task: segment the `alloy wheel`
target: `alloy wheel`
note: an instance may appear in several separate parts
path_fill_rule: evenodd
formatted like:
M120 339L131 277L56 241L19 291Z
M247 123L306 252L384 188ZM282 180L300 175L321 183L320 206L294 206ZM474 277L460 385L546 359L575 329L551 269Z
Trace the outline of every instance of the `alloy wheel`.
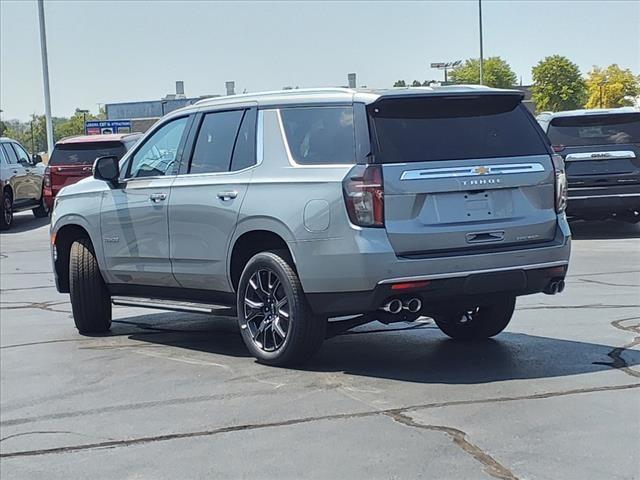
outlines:
M289 300L285 292L284 287L276 272L268 268L260 268L251 276L245 290L244 295L243 321L240 328L248 329L253 342L257 347L266 352L275 352L283 346L290 330L291 321Z
M7 226L11 225L13 218L12 202L10 197L6 194L4 197L3 203L4 201L3 208L4 222Z

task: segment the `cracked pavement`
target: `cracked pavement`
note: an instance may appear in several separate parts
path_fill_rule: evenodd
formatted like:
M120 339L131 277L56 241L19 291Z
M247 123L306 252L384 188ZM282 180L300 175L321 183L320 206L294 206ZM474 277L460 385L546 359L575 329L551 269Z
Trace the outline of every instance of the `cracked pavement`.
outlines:
M114 323L110 335L82 338L74 329L67 296L56 293L49 265L47 226L27 214L18 214L14 230L0 235L0 478L126 478L145 479L204 478L531 479L640 479L640 227L610 222L574 225L573 255L565 292L557 296L538 295L520 298L514 318L507 330L491 342L463 345L449 340L426 318L414 324L368 325L326 341L318 357L302 369L283 369L260 366L246 353L233 319L114 306Z

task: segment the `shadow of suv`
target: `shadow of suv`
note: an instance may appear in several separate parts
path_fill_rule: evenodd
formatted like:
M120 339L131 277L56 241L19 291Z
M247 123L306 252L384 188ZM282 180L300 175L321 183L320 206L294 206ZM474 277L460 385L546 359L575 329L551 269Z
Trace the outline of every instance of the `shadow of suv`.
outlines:
M522 103L521 92L459 86L371 91L343 89L300 90L208 99L165 116L120 160L110 155L95 160L94 177L61 189L52 217L51 240L57 290L70 293L76 327L82 333L104 332L111 327L111 303L210 313L225 311L237 314L241 333L248 350L261 362L277 365L293 364L310 356L327 336L375 320L391 323L429 315L446 334L461 341L483 339L499 334L511 320L517 295L562 292L570 251L570 232L565 218L566 186L562 159L554 155L545 135Z

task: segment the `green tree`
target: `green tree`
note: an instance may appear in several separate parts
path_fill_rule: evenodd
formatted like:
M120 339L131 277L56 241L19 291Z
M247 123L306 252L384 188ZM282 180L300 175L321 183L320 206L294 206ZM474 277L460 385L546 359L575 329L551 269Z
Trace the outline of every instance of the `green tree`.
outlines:
M483 83L488 86L498 88L509 88L515 86L517 82L517 77L507 62L497 56L487 58L483 62ZM480 64L479 59L472 58L467 60L459 66L454 68L449 74L449 80L454 83L461 84L480 84Z
M411 86L414 87L418 87L422 86L422 83L420 82L421 81L415 80L413 81Z
M406 87L406 82L403 80L398 80L394 83L393 87Z
M532 99L536 106L537 111L558 111L575 109L583 106L586 100L586 87L578 66L566 57L559 55L547 56L531 69L534 83L532 90Z
M588 74L586 82L588 99L586 103L586 108L613 108L635 104L631 98L640 95L640 76L636 77L629 69L622 70L617 64L613 64L604 69L595 66Z

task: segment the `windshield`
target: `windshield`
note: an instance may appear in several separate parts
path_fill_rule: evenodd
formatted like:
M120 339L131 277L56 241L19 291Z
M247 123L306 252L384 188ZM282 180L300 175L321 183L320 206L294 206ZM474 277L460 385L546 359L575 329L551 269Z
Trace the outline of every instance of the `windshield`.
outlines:
M397 163L532 155L548 153L544 140L525 108L520 105L519 97L509 96L486 96L470 97L461 96L444 98L393 99L377 102L371 110L379 149L376 157L383 163Z
M93 165L96 158L103 156L115 156L119 159L125 154L126 150L124 145L120 142L86 142L88 143L66 144L60 144L56 146L49 161L49 165Z
M626 114L591 115L576 117L558 117L551 121L547 134L553 145L576 146L640 143L640 113L624 113Z

